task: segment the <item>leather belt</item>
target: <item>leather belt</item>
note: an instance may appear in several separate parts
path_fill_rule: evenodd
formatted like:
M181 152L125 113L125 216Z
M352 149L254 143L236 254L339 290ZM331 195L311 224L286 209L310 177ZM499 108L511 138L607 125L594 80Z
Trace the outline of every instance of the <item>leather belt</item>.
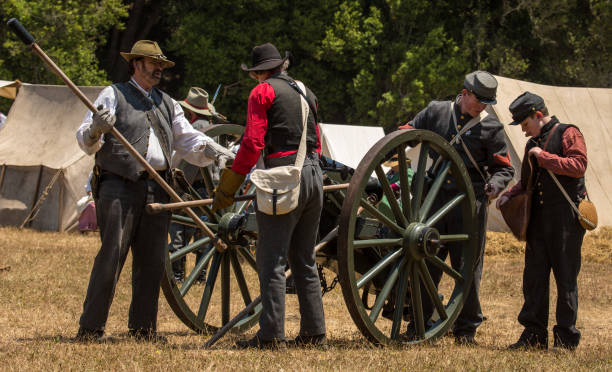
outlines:
M295 164L297 154L292 154L287 156L278 158L270 158L264 159L264 163L267 168L271 168L279 166L291 165ZM317 161L319 160L318 152L312 152L307 154L306 154L305 158Z

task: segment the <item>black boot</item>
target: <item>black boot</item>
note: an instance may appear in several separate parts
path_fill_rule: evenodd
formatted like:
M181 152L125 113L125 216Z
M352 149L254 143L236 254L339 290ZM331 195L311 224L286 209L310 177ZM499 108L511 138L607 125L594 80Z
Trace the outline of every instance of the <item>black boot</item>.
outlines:
M512 350L516 350L525 349L523 350L531 349L535 349L546 350L548 347L548 339L546 335L537 334L524 331L517 342L508 346L508 349Z

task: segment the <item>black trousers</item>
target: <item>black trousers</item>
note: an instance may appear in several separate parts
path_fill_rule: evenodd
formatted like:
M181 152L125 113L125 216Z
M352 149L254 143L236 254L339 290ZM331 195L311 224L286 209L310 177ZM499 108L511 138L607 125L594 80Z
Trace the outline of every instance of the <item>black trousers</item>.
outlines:
M160 284L164 270L166 246L170 214L168 212L157 214L148 214L145 210L146 203L157 202L167 202L169 198L163 189L152 180L142 180L134 182L114 176L102 179L99 188L99 198L96 202L96 209L102 243L94 263L80 321L80 327L93 330L104 330L118 279L130 248L133 256L132 272L132 299L129 311L128 329L153 333L156 329L156 324Z
M581 334L575 327L577 317L578 301L577 279L581 264L581 248L585 231L579 223L576 214L568 203L564 202L552 205L533 204L527 235L523 281L524 304L517 319L525 328L522 336L531 339L536 338L543 341L548 339L548 330L550 272L553 272L557 288L556 321L553 331L555 346L561 344L567 346L574 347L578 345Z
M484 254L486 239L486 227L488 211L487 197L483 195L476 198L476 231L478 235L478 250L474 259L473 274L473 280L468 292L464 305L453 327L453 332L456 337L474 336L477 328L484 319L479 298L479 292L482 275ZM456 208L449 213L435 226L442 235L449 234L465 233L458 222L463 219L460 209ZM461 252L461 242L451 243L446 244L438 253L438 257L443 260L450 254L451 266L455 269L462 269L464 264ZM435 202L432 211L438 210L455 195L451 193L447 195L441 192ZM423 303L424 317L426 321L433 315L433 305L428 296L424 296ZM427 265L433 280L437 287L441 279L443 273L435 266L428 263ZM423 286L420 293L427 293Z

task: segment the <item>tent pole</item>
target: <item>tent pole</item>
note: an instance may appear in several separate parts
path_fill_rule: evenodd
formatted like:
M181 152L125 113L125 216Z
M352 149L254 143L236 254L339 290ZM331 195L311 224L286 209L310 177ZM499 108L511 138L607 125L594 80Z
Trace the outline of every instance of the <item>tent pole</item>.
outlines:
M59 188L58 193L59 191L58 200L59 198L58 215L58 229L59 233L64 231L63 224L64 200L64 185L62 181L63 181L64 177L64 173L62 170L60 177Z
M37 183L31 208L30 207L31 212L31 214L33 210L37 203L38 199L38 195L40 191L40 186L42 178L43 172L43 166L41 165L39 169L39 174ZM33 218L28 221L27 222L27 227L31 227L33 220ZM22 228L24 227L22 223Z
M3 163L2 168L0 171L0 196L2 193L2 189L5 173L7 166L8 165L4 164Z

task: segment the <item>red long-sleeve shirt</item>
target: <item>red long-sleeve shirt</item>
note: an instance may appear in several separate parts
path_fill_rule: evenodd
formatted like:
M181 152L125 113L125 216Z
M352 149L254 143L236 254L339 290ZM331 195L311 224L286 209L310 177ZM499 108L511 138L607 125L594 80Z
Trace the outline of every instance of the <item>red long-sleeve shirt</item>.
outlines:
M587 165L587 156L585 140L581 132L576 127L568 127L563 134L562 139L562 149L564 156L561 156L547 152L543 150L536 158L540 167L551 170L554 174L578 178L583 177L586 171ZM519 182L503 194L511 198L523 190L521 182Z
M232 166L232 170L237 173L245 175L249 173L253 167L257 162L262 151L265 147L265 137L268 121L267 112L274 102L275 94L273 87L269 84L264 82L259 84L251 91L248 102L247 119L244 135L238 152ZM296 153L297 151L291 151L274 153L266 155L269 158L281 157ZM318 122L316 123L317 143L316 153L321 154L321 146L319 128Z

